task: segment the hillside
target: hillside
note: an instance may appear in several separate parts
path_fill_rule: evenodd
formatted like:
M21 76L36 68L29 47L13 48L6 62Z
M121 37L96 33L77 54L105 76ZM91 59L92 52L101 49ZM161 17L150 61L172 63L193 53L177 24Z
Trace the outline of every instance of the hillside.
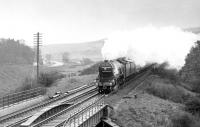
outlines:
M62 59L62 55L64 52L68 52L70 55L70 59L76 59L74 60L85 58L89 58L93 60L93 61L97 61L101 60L101 47L102 47L104 43L105 42L102 40L97 41L84 43L66 44L57 44L45 46L42 47L42 53L44 58L45 54L50 54L52 55L54 60L59 61L63 60ZM0 68L0 96L2 96L9 93L14 91L21 86L22 86L22 83L26 77L29 77L33 75L34 71L34 69L32 65L22 64L2 64ZM74 72L76 68L72 66L73 64L73 62L71 66L71 64L56 68L55 69L61 71L64 73ZM54 69L54 68L45 68L48 70ZM59 69L59 68L63 68L60 70ZM77 67L80 68L82 67ZM63 71L66 70L65 72Z
M9 39L0 38L0 82L0 96L1 96L14 90L18 87L21 86L22 83L26 77L31 75L33 70L33 69L32 65L34 61L34 50L30 47L26 45L25 45L23 40L16 40L8 38Z
M1 38L0 41L0 64L32 64L34 60L34 53L33 49L32 49L28 46L24 44L23 45L23 41L11 39L5 39Z
M22 83L26 77L31 76L33 72L33 67L30 65L1 65L0 70L0 96L4 95L14 90L20 86L22 85Z
M101 53L101 49L104 43L104 41L103 40L99 40L97 41L82 43L64 44L57 44L47 45L42 47L42 54L44 58L46 54L50 54L52 55L52 59L57 61L61 61L62 59L62 55L64 52L68 52L69 54L70 59L79 59L79 60L83 58L89 58L93 60L94 61L98 61L102 59Z
M114 122L121 126L126 127L197 127L198 123L198 116L197 118L188 112L184 110L185 105L182 103L174 102L173 99L179 100L183 99L185 103L187 96L195 96L193 93L183 88L178 88L174 86L164 79L154 75L151 75L145 79L146 80L139 85L141 86L133 90L135 82L134 81L115 94L110 95L105 101L115 110L111 110L110 117ZM166 99L149 93L146 89L153 87L156 89L159 87L159 89L156 93L162 90L161 95L165 94L170 98Z

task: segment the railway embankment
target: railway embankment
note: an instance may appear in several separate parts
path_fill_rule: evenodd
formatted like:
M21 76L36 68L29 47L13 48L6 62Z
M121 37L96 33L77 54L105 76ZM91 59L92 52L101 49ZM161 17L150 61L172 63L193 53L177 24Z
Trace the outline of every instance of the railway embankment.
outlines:
M110 118L116 123L121 126L126 127L177 127L181 126L186 127L199 127L199 117L196 116L185 110L186 109L185 102L191 98L195 98L196 94L182 87L171 84L170 80L153 75L149 75L137 88L134 88L136 81L132 82L121 90L111 95L104 101L114 108L110 113Z
M0 110L0 117L2 117L6 115L10 114L14 112L16 112L20 110L22 110L26 108L30 107L42 102L43 101L47 100L48 97L46 96L37 96L37 97L29 99L30 100L26 100L16 104L11 105L8 107L3 107L5 108L1 107Z

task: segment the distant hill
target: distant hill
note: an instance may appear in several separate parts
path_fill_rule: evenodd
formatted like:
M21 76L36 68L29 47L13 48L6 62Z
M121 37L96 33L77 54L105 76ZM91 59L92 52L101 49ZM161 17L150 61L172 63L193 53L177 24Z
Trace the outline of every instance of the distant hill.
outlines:
M63 44L55 44L44 46L42 48L42 54L44 58L46 54L51 54L53 60L62 61L62 55L64 52L68 52L69 54L70 59L82 60L80 59L85 58L89 58L93 60L94 61L98 61L102 59L101 53L101 49L104 44L104 40L99 40L97 41L81 43Z
M196 34L200 34L200 27L191 27L193 28L189 28L183 29L186 31L188 31Z

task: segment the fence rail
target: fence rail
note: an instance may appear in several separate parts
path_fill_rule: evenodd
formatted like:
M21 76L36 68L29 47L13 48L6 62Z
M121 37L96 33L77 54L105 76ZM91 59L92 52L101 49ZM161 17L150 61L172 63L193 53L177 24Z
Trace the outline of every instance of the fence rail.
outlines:
M3 108L8 107L12 105L28 99L30 99L38 96L41 95L45 94L46 90L47 89L39 87L37 88L36 88L29 90L24 91L16 93L10 94L0 98L0 108Z

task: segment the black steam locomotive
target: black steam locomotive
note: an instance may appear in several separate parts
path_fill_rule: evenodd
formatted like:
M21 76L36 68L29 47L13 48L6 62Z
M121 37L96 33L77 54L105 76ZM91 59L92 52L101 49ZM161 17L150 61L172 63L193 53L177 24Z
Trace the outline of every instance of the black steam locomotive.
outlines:
M106 60L102 63L99 66L98 84L98 89L99 93L109 93L109 92L117 90L120 85L124 84L124 83L129 77L135 73L137 73L140 69L139 65L138 67L134 62L129 61L124 58L117 58L119 59L111 60Z

